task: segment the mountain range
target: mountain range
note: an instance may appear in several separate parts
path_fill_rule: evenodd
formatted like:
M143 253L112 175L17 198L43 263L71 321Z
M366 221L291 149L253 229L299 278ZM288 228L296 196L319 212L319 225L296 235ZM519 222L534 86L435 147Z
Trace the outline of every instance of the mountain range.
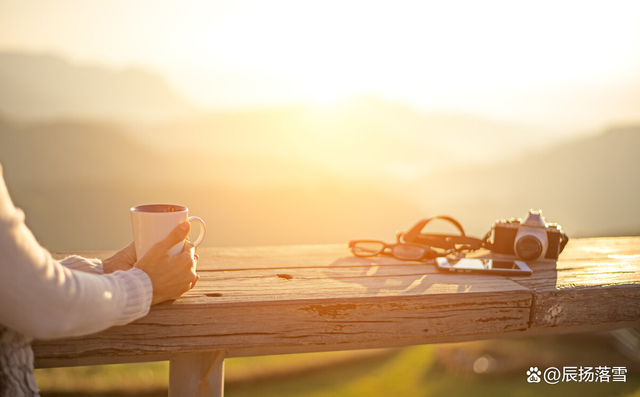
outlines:
M77 64L59 56L48 54L32 54L13 52L0 52L0 111L8 117L31 120L35 119L70 118L111 120L144 121L162 120L193 112L193 105L183 98L157 74L141 68L113 69L101 65Z
M211 222L210 233L205 245L254 245L345 242L355 238L378 238L392 242L395 231L406 229L420 218L441 214L452 215L463 224L469 235L482 236L496 219L524 216L529 208L543 209L548 221L560 223L571 237L640 234L640 182L640 160L634 151L640 146L640 127L621 128L500 163L439 169L420 178L409 181L385 177L359 177L357 173L338 172L298 159L255 158L252 154L232 153L224 157L206 153L202 147L197 155L181 151L169 155L136 139L131 127L90 122L17 123L4 120L0 124L0 162L13 199L27 213L27 222L42 243L53 250L116 249L131 238L128 208L141 203L158 202L180 203L190 207L191 213ZM245 178L240 184L233 175Z
M137 98L139 108L149 116L162 107L135 93L143 84L121 85L114 96L97 88L124 77L120 73L98 68L80 96L86 102L89 94L105 105L98 112L61 99L68 95L51 72L42 72L38 86L52 84L48 99L34 100L26 79L7 79L7 62L21 57L0 55L0 103L0 156L5 178L15 203L26 211L28 225L44 245L53 250L117 249L131 239L128 208L141 203L166 202L183 204L211 224L204 245L239 245L333 243L359 238L375 238L393 242L395 230L404 230L421 218L441 214L457 217L470 235L481 236L498 219L524 216L530 208L542 209L548 221L560 223L571 237L640 234L640 159L635 152L640 145L640 126L629 125L562 141L510 123L488 120L478 116L450 113L426 114L405 105L369 98L347 103L333 109L319 109L304 105L267 109L195 112L176 97L160 78L149 78L160 102L172 104L162 118L154 116L141 123L128 106L107 108L119 97ZM76 66L56 58L44 57L34 70L62 68L68 74L88 66ZM11 95L1 88L13 84Z

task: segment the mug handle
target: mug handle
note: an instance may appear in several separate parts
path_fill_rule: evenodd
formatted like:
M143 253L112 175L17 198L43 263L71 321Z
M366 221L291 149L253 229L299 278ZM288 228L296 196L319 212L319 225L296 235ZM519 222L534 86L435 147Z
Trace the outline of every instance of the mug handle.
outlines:
M202 242L205 236L206 232L206 226L204 221L200 218L196 216L191 216L187 218L187 221L190 222L195 221L200 223L200 233L198 237L194 243L194 247L198 247Z

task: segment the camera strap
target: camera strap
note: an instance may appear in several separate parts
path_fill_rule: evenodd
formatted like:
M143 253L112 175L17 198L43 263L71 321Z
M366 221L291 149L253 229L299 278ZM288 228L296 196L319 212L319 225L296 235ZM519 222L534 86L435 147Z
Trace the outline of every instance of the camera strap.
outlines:
M472 251L481 248L483 241L473 237L466 236L463 228L460 223L450 216L440 215L423 219L419 221L407 232L402 234L402 238L405 242L414 243L447 250L452 250L456 252L465 251ZM434 219L439 219L444 220L452 224L460 231L460 235L434 234L427 234L422 232L426 225Z

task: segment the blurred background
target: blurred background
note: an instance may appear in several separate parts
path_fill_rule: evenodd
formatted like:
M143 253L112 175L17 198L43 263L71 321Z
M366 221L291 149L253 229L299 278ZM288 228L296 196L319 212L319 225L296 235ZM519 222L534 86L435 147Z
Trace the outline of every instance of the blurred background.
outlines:
M128 208L143 203L175 203L185 205L209 224L204 246L340 243L353 239L374 238L392 242L396 230L406 230L420 218L441 214L456 217L471 236L481 237L497 219L523 217L530 208L542 209L548 221L560 223L570 237L640 235L640 3L633 1L539 1L532 3L501 1L269 1L97 1L63 0L55 2L0 0L0 163L14 203L26 211L26 222L42 245L53 251L119 249L132 239Z

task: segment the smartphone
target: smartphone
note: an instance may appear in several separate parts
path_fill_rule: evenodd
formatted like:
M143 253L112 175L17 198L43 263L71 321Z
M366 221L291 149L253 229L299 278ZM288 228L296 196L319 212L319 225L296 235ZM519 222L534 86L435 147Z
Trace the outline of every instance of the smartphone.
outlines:
M436 257L437 267L440 271L449 272L469 273L488 274L500 275L521 276L531 275L532 271L525 262L510 260L482 259L472 259L464 258L459 260L451 261L443 257Z

